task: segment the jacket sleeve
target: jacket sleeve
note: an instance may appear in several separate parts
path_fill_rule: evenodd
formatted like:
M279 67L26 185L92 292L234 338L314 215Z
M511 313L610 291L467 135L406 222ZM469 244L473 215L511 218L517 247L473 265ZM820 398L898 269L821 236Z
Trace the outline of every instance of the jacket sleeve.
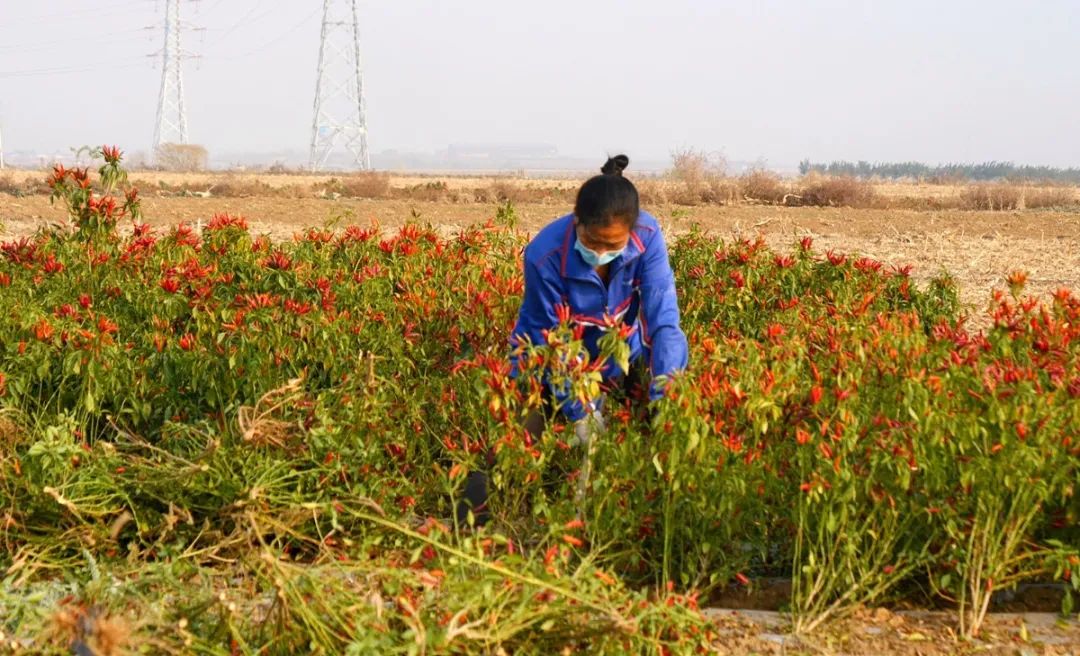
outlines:
M642 338L653 380L650 389L650 397L653 401L663 396L663 385L656 380L658 376L670 376L678 371L686 368L688 361L688 345L686 337L681 328L674 276L669 260L667 248L662 234L658 229L642 256L640 281Z
M559 323L555 311L555 306L563 301L563 296L558 279L550 275L545 275L537 266L526 258L524 268L524 295L518 318L511 337L511 376L516 377L519 372L517 358L515 351L521 337L527 336L532 344L540 345L545 343L543 331L554 327ZM557 404L568 420L576 421L586 416L584 409L579 401L569 399L569 389L558 389L548 380L545 372L545 379Z
M558 322L554 308L561 299L561 294L553 282L545 278L534 264L526 258L524 266L524 293L517 320L510 339L511 344L511 375L516 377L518 373L517 357L514 351L522 338L526 337L535 345L545 344L542 332L555 326Z

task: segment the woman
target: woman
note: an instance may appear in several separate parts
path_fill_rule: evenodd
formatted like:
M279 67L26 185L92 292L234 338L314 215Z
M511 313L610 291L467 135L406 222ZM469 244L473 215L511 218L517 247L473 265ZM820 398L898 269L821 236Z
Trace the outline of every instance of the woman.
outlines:
M629 339L631 362L645 364L652 376L648 397L653 401L663 395L663 380L687 366L688 345L680 326L675 283L664 240L655 218L640 210L637 189L621 174L630 162L624 154L607 160L600 174L586 181L578 191L573 214L559 218L540 231L524 250L524 296L511 342L526 336L534 344L543 343L543 331L557 326L556 305L568 304L575 321L585 326L583 340L592 357L597 357L603 317L608 316L635 328ZM587 444L604 428L599 407L583 407L577 400L567 399L563 390L549 389L550 398L567 419L573 422L578 443ZM487 478L485 472L472 472L466 481L465 500L458 506L458 519L464 519L471 507L478 525L486 522ZM544 430L544 415L533 412L525 421L526 430L536 436ZM608 363L601 372L606 384L616 383L623 374L614 363Z

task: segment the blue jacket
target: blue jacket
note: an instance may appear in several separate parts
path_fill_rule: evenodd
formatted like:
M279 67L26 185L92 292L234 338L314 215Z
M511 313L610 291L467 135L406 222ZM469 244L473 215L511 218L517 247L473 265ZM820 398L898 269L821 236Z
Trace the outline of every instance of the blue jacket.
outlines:
M544 344L542 331L558 325L554 307L563 302L570 306L575 320L586 325L583 339L591 355L596 358L602 329L589 324L598 322L605 313L619 317L628 325L636 325L637 329L629 339L632 361L644 356L654 380L649 393L653 400L663 395L662 387L655 382L655 377L671 374L686 367L688 359L687 339L680 327L676 290L665 242L656 219L642 211L623 253L610 264L607 288L593 268L588 265L573 246L577 238L572 214L559 218L541 230L526 247L524 253L524 297L511 339L512 346L517 343L517 337L527 335L533 344ZM578 401L567 401L565 390L551 390L567 418L573 422L585 416L585 410ZM606 382L622 373L614 363L608 363L602 373ZM516 360L512 371L517 372Z

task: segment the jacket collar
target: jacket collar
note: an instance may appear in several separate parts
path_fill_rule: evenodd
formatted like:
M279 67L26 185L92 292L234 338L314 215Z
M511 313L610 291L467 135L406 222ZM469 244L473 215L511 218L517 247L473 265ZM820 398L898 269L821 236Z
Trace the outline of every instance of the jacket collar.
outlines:
M595 270L587 264L574 247L577 240L577 236L574 224L574 218L571 214L568 219L560 250L560 272L563 277L584 280L592 280L595 276ZM638 233L638 227L631 231L630 238L621 256L612 262L613 272L622 269L644 253L644 244Z

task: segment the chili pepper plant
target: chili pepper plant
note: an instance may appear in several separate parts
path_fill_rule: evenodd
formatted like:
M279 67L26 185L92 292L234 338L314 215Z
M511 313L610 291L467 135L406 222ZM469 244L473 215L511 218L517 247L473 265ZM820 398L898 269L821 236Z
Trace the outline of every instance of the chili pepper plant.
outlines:
M954 605L962 634L976 636L996 591L1033 579L1079 583L1076 482L1080 455L1080 299L1064 288L1046 300L1024 295L1020 272L989 300L988 329L970 329L948 275L917 285L909 270L849 254L816 252L809 238L780 253L755 240L727 242L696 229L673 240L670 249L691 356L689 369L664 381L660 400L602 387L599 371L609 359L629 373L628 326L612 320L594 359L567 307L540 344L509 340L523 289L520 252L526 240L507 205L489 222L448 237L416 222L390 232L377 225L309 227L283 243L253 233L244 217L216 214L199 230L185 223L159 232L141 222L138 191L127 182L118 148L102 148L100 170L55 168L49 180L54 200L67 208L71 225L0 244L0 562L0 631L29 651L66 651L78 642L100 646L120 623L157 651L215 653L373 652L541 653L589 647L599 652L692 653L713 650L715 636L697 609L715 590L777 576L792 579L791 627L806 633L857 608L926 592ZM582 459L570 425L543 401L548 384L587 404L605 393L606 432L594 443L586 496L575 497ZM454 522L454 510L470 471L489 472L491 522L483 528ZM549 413L545 431L533 437L521 425L530 410Z

